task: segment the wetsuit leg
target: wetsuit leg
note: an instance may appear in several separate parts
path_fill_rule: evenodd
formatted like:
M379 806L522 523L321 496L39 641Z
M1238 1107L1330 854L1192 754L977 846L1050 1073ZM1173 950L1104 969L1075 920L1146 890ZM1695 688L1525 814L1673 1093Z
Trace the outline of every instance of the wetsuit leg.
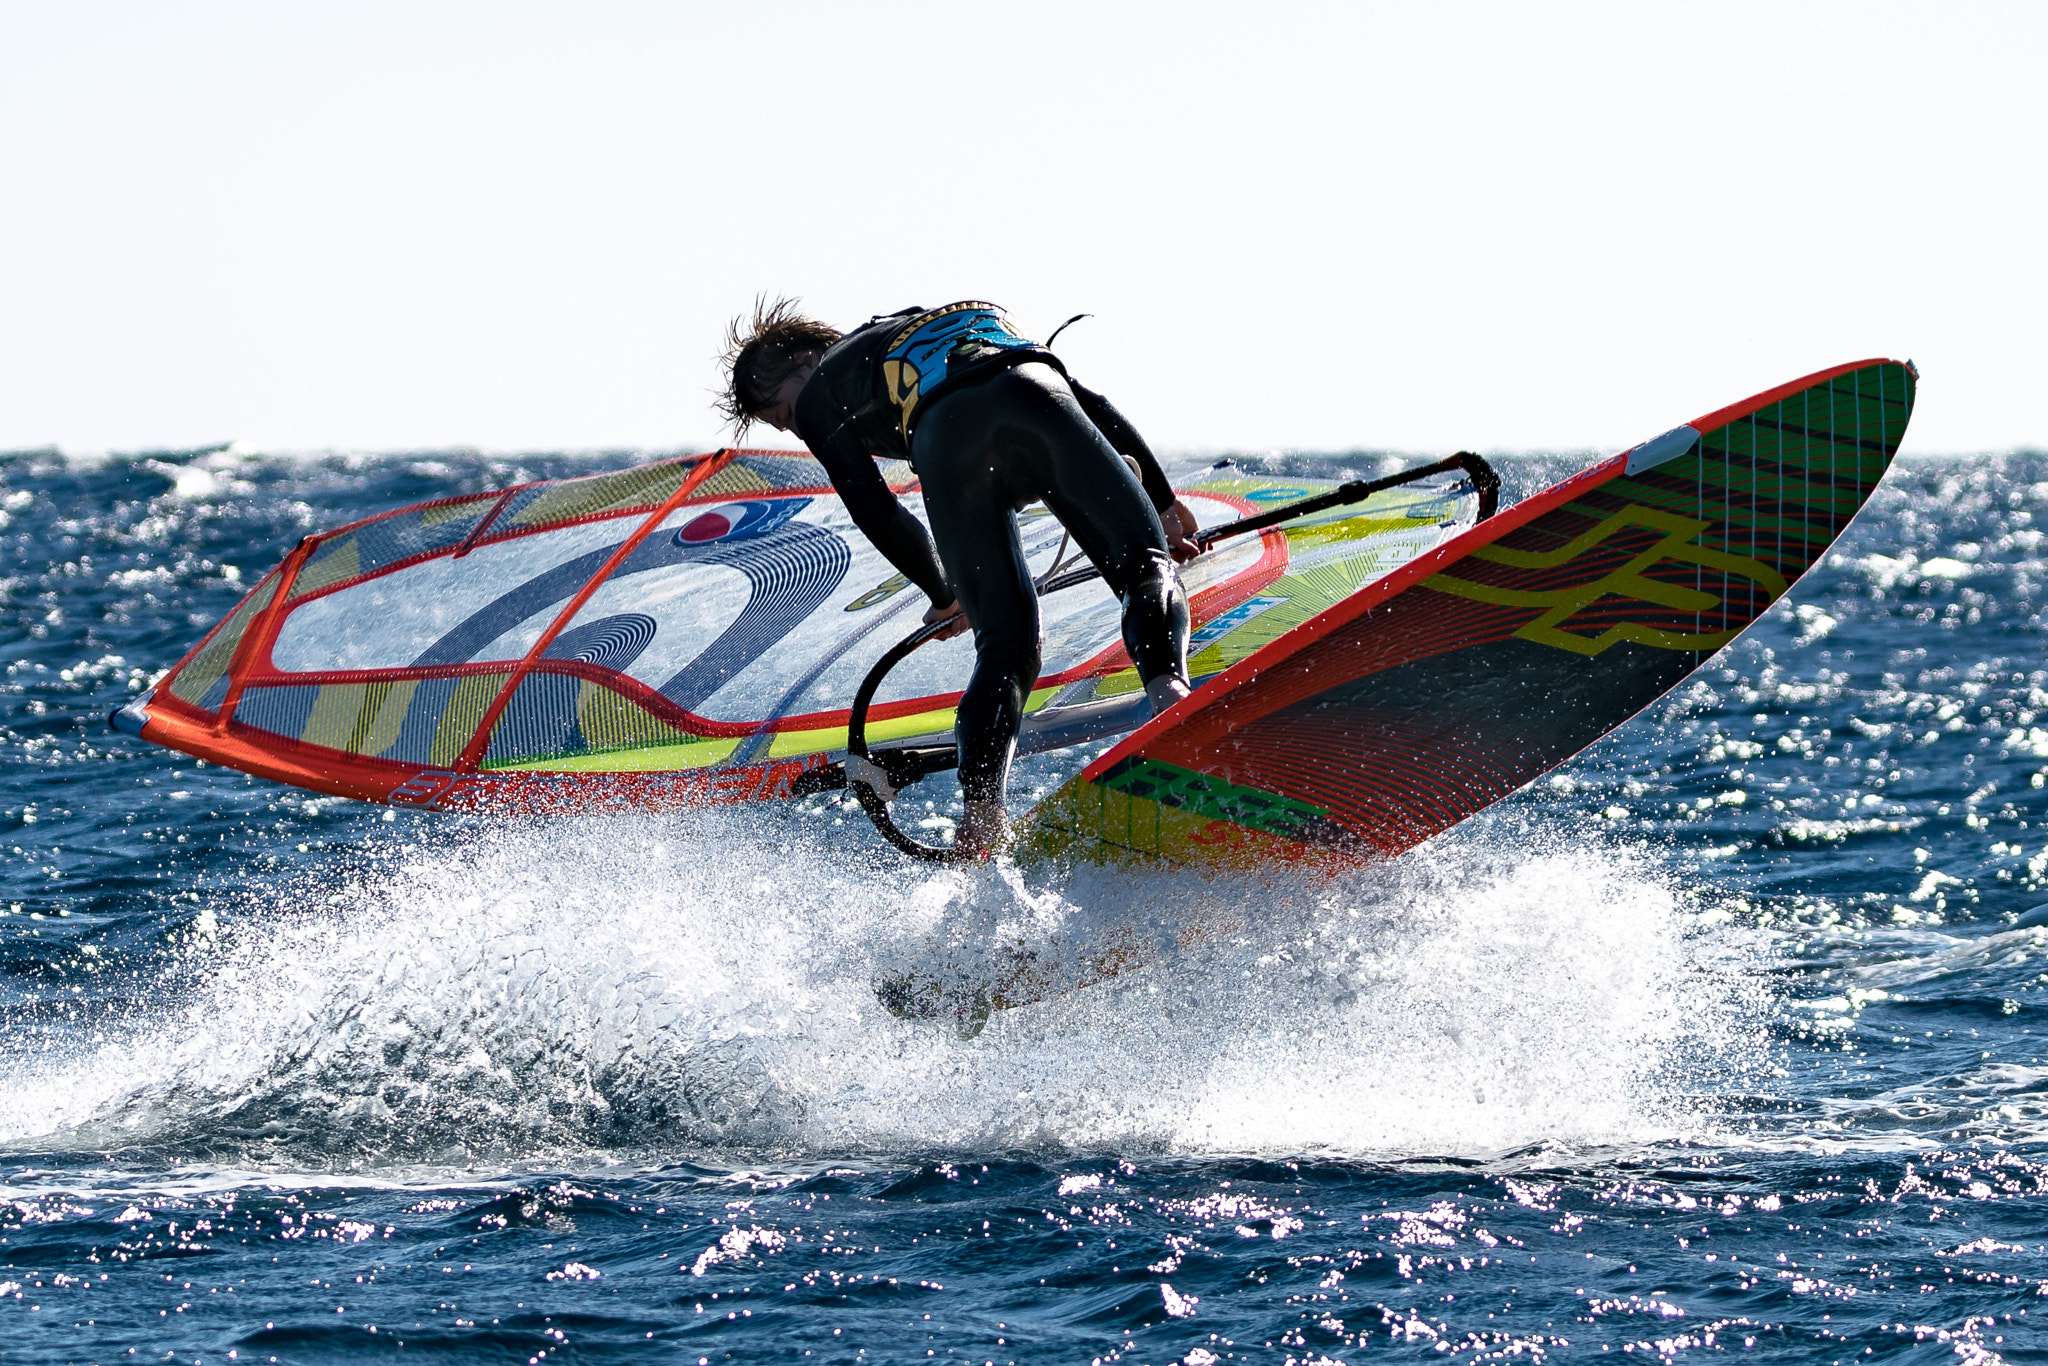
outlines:
M962 796L969 801L1001 801L1029 691L1039 672L1040 620L1036 595L1012 513L1016 501L992 454L981 413L949 406L972 390L941 397L916 433L915 458L931 529L946 575L975 634L976 666L955 714Z
M1017 412L1030 414L1041 439L1020 445L1014 454L1019 474L1029 482L1032 494L1046 502L1123 603L1123 639L1143 683L1170 676L1186 682L1188 608L1157 511L1128 463L1090 418L1063 377L1050 366L1035 364L1016 368L1004 375L1006 403Z
M1122 637L1142 681L1148 684L1166 676L1187 683L1187 652L1190 623L1188 603L1170 555L1161 550L1155 560L1149 557L1121 594L1123 604Z
M1037 363L1015 367L938 398L917 429L912 450L940 560L976 634L977 666L958 714L962 785L970 799L1000 796L1039 656L1037 600L1018 538L1013 509L1021 502L1043 499L1124 602L1124 638L1142 679L1186 678L1187 608L1158 515L1122 458L1086 416L1058 371Z

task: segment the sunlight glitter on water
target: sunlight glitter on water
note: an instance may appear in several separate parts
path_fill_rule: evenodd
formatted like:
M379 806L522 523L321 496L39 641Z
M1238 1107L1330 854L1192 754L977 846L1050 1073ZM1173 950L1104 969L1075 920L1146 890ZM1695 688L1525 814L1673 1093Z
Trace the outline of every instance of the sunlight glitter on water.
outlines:
M682 820L490 825L316 800L108 736L100 718L175 656L303 532L375 507L597 467L571 458L277 459L227 451L202 458L213 492L139 462L28 455L0 463L0 623L13 641L0 682L0 1158L0 1299L26 1358L348 1359L398 1341L468 1355L724 1358L1235 1363L1754 1352L1781 1359L2029 1360L2048 1272L2041 1004L2048 966L2048 676L2043 647L2048 464L2033 456L1905 462L1826 562L1712 667L1593 751L1414 856L1331 885L1153 885L906 874L851 813L825 803ZM880 969L1006 936L1061 949L1199 914L1225 926L1127 977L998 1017L974 1040L886 1016L871 991ZM1524 495L1583 461L1502 461ZM1050 785L1078 755L1027 762L1019 792ZM1299 472L1378 471L1369 457Z

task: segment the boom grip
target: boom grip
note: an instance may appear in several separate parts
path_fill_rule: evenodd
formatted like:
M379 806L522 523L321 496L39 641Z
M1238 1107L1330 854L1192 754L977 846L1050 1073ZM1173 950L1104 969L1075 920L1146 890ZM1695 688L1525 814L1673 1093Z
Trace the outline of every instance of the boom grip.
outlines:
M882 763L867 748L865 733L867 713L883 680L897 664L952 623L947 619L923 625L892 647L873 666L856 692L849 715L847 752L872 764ZM889 844L915 858L932 863L949 864L976 861L981 855L951 847L924 843L907 834L892 821L887 802L872 784L847 770L847 784L864 812Z

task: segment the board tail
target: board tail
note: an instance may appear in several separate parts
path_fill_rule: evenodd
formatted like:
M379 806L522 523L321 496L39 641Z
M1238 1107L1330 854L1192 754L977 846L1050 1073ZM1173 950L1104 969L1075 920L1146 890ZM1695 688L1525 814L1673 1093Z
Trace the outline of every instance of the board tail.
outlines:
M1910 364L1876 359L1834 367L1713 412L1620 454L1484 522L1325 611L1241 662L1103 755L1034 812L1022 833L1025 856L1249 867L1276 861L1346 864L1399 854L1506 796L1623 724L1738 636L1818 560L1873 492L1897 450L1912 409L1917 376Z

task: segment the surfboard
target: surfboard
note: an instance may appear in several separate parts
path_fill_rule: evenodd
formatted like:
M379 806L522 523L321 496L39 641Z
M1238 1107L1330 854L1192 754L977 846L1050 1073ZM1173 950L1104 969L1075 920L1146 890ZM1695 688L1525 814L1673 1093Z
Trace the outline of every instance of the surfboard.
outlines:
M1517 504L1406 563L1200 685L1193 696L1126 736L1038 806L1021 825L1019 859L1236 868L1278 865L1344 868L1400 854L1516 791L1629 720L1727 646L1827 551L1879 484L1908 426L1918 377L1911 363L1868 359L1827 369L1692 419Z
M515 812L634 810L791 797L823 782L847 745L848 704L872 663L918 620L926 601L862 537L813 458L793 451L729 450L401 507L305 539L169 672L111 719L117 728L195 756L321 793L416 807ZM1187 566L1196 678L1221 674L1352 593L1443 543L1477 520L1472 487L1449 479L1377 492L1369 501L1229 542ZM1100 582L1045 598L1044 670L1030 696L1021 747L1041 751L1126 732L1151 714L1120 640L1120 606ZM925 649L894 674L868 714L868 737L880 741L949 738L957 696L972 668L972 641L964 638ZM1331 488L1334 482L1266 475L1224 464L1180 490L1205 525L1299 502ZM1037 576L1079 561L1058 522L1039 505L1020 514L1020 541ZM913 472L898 462L882 472L914 512L922 509Z
M1234 870L1323 877L1404 853L1531 782L1639 714L1727 646L1829 549L1879 484L1907 428L1919 376L1910 363L1874 359L1833 367L1695 418L1496 514L1357 591L1196 688L1194 694L1103 753L1020 821L1012 857L1027 869ZM972 1039L995 1012L1037 1003L1143 967L1165 952L1236 932L1248 907L1208 901L1177 883L1175 916L1143 925L1098 928L1089 943L930 945L920 964L883 974L875 989L885 1009L909 1019L945 1022Z

